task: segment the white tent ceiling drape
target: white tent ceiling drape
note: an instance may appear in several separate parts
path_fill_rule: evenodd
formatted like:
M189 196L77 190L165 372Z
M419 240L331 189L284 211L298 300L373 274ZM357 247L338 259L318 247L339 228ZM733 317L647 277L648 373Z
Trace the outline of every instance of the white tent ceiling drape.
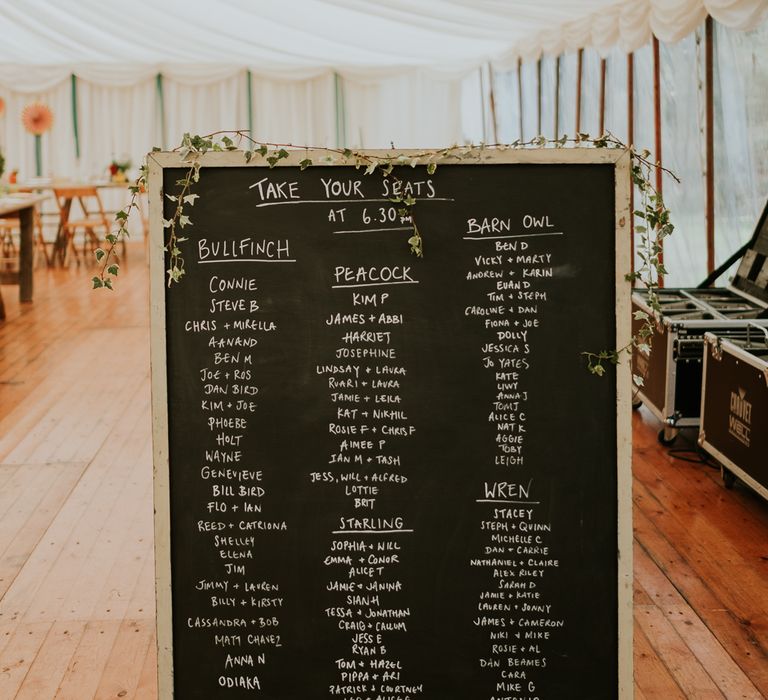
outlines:
M752 28L768 14L768 0L473 0L303 0L299 3L282 0L164 0L133 0L129 5L119 0L0 0L0 85L21 92L40 93L63 81L72 72L93 84L136 85L159 72L179 82L211 82L233 77L239 70L249 69L256 75L277 80L306 80L333 71L350 78L389 78L415 68L454 79L493 59L500 67L517 57L536 58L543 52L551 55L590 46L606 54L616 43L627 52L646 44L652 31L664 42L675 42L692 32L708 13L725 26L741 29Z
M595 48L605 57L615 45L625 52L636 51L649 41L652 34L665 43L675 43L691 33L702 23L708 14L721 24L734 29L747 30L753 28L768 16L768 2L764 0L623 0L619 2L614 1L590 12L585 7L581 17L539 31L517 42L497 63L503 66L518 58L535 59L543 53L552 55L587 47Z
M152 146L175 147L184 132L205 133L223 129L251 129L255 138L266 142L359 147L436 147L469 140L513 140L521 134L526 138L555 130L554 93L559 87L558 133L572 133L575 113L577 50L583 48L581 130L598 131L598 58L614 56L608 78L612 95L625 83L613 70L622 52L635 51L636 96L650 89L649 39L653 33L666 45L684 44L709 13L723 30L751 30L768 17L768 0L216 0L0 0L0 97L6 104L0 119L0 144L8 169L18 169L22 180L36 174L34 139L23 130L19 116L26 105L38 99L54 110L54 128L42 137L42 176L102 176L111 159L132 161L135 170ZM643 145L652 144L650 99L639 99L635 111L635 141ZM539 116L536 62L540 56L543 99ZM496 111L490 109L491 66L495 67ZM616 129L614 100L608 100L607 124ZM522 116L515 69L522 62ZM666 57L688 57L690 46ZM677 115L675 110L663 126L669 132ZM555 76L554 56L559 56L559 82Z
M506 51L518 41L557 18L560 23L602 8L616 0L583 0L577 4L561 0L543 0L512 3L430 0L303 0L299 3L280 0L220 0L213 4L207 0L133 0L129 5L113 0L81 0L63 3L56 0L0 0L0 51L0 82L33 91L48 88L58 66L60 81L68 70L93 83L138 82L159 71L179 81L190 75L198 82L232 76L233 71L247 67L260 76L303 80L328 71L371 77L390 76L407 68L425 68L455 77ZM29 66L44 66L50 69L23 75L19 73Z
M217 0L133 0L128 6L121 0L0 0L0 95L6 102L5 116L0 117L0 145L6 150L10 166L30 174L33 150L17 119L23 106L36 98L50 105L57 116L53 131L45 137L46 171L88 174L112 157L128 157L136 162L151 145L174 146L183 132L252 127L261 140L350 145L357 147L439 145L466 139L466 104L466 78L476 96L488 95L481 76L490 61L501 71L522 59L564 54L591 45L603 56L613 49L635 50L647 43L652 31L665 42L675 42L699 25L707 12L723 25L748 30L768 15L768 0L425 0ZM81 146L79 157L72 145L74 106L78 111ZM491 136L486 109L481 137ZM76 92L70 88L70 76L77 75ZM538 126L526 123L526 133Z
M707 12L725 26L748 30L768 14L767 0L405 0L162 0L4 0L0 2L0 96L7 106L0 120L0 142L10 167L19 169L23 177L34 173L33 141L23 130L18 118L24 106L35 99L50 105L56 116L53 131L44 136L44 173L92 175L104 169L111 158L130 159L136 164L151 146L175 146L183 133L251 127L261 140L319 145L382 146L433 146L492 136L490 109L468 117L468 105L479 112L488 101L487 65L491 62L501 71L523 60L545 55L573 55L573 49L593 46L602 56L612 50L634 50L646 44L653 31L665 42L675 42L698 26ZM524 132L533 136L538 126L525 114ZM74 143L76 122L80 137L79 152ZM69 79L77 75L74 91ZM479 132L469 124L482 124Z

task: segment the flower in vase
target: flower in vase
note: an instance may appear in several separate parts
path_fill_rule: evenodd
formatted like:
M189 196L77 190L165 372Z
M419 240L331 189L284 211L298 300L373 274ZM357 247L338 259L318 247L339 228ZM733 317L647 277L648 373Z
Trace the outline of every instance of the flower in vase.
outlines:
M36 135L41 135L50 129L53 123L53 114L49 107L39 102L28 104L23 110L21 119L23 125L27 132Z

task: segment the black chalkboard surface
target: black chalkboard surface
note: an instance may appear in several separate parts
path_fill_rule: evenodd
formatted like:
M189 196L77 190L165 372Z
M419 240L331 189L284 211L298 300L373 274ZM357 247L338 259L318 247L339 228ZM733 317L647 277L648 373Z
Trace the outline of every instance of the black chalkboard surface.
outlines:
M186 274L178 285L165 286L161 215L170 218L174 204L166 198L165 212L153 211L153 328L160 696L187 699L512 700L631 697L631 625L627 435L628 369L599 378L588 374L581 352L622 345L629 305L626 283L615 273L627 259L623 152L574 151L501 154L473 163L396 169L401 185L418 200L413 212L424 240L423 260L408 253L409 225L391 201L393 180L339 164L299 170L293 159L274 169L244 164L241 154L213 154L204 160L184 249ZM152 164L151 197L156 209L160 192L173 195L184 172L176 155L158 154Z

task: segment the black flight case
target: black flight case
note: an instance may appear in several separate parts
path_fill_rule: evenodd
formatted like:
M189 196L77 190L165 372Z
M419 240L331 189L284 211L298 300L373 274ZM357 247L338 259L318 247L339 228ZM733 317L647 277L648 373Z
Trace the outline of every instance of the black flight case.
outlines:
M633 311L639 309L653 316L656 322L649 353L636 348L633 353L633 373L643 378L643 385L637 388L637 398L664 424L658 439L664 444L672 444L680 428L699 426L700 420L704 335L708 332L716 333L720 338L743 335L747 325L768 327L768 202L751 239L696 288L664 288L657 291L662 314L653 313L648 304L648 291L637 289L632 296ZM710 285L740 257L741 262L730 286L726 288L714 288ZM635 332L642 326L642 320L632 320Z
M701 424L698 441L701 448L719 462L725 486L731 487L736 476L768 500L768 330L760 326L750 326L738 337L722 338L713 333L705 333L704 365L701 410Z

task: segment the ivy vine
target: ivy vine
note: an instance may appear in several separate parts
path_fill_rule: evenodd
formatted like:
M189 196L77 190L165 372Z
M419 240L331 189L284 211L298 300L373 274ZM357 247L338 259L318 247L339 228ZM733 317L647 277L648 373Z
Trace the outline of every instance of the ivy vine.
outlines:
M662 261L663 240L674 231L670 213L653 184L653 176L658 169L679 181L673 173L652 160L649 151L626 145L609 132L595 138L583 133L551 139L541 136L506 144L455 145L440 149L418 151L407 154L377 155L345 148L320 147L315 148L254 140L246 130L214 132L204 136L184 134L181 144L173 150L187 167L185 176L175 182L181 189L176 195L163 195L176 205L172 218L162 220L166 235L165 250L168 256L167 285L178 283L186 273L182 245L187 239L182 230L192 225L190 210L200 196L192 191L200 177L201 157L208 152L241 151L246 165L256 158L264 159L270 169L299 149L308 155L298 163L301 171L314 165L340 163L353 165L368 175L378 172L395 183L403 183L395 167L425 165L429 174L435 173L439 161L481 160L487 151L546 147L563 148L567 146L622 149L628 149L631 162L631 179L640 196L639 205L632 214L642 222L633 229L640 235L636 253L641 263L634 271L625 275L626 281L643 284L647 292L647 302L653 314L637 310L633 317L643 323L626 345L616 349L582 353L590 373L603 376L608 366L619 364L623 355L631 355L634 349L649 353L657 316L661 311L657 290L666 271ZM116 251L117 245L129 235L127 224L132 211L138 208L138 196L146 189L148 169L145 162L130 189L131 197L128 205L115 215L116 228L106 236L106 246L95 251L100 273L92 278L93 288L114 289L113 280L119 273ZM410 196L389 198L392 203L399 205L398 214L410 228L407 242L412 254L423 257L424 243L415 218L416 199ZM326 154L316 161L308 157L309 150ZM633 379L637 386L643 386L643 377L634 374Z

